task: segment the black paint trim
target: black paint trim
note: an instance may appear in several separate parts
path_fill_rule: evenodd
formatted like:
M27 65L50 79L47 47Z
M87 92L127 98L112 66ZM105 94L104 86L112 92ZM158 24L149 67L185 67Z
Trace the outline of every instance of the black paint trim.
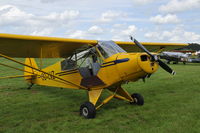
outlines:
M79 70L75 69L74 70L64 71L56 73L56 75L69 73L72 72L77 72Z
M70 73L66 73L60 74L57 76L62 76L71 74L75 73L79 73L77 72L72 72Z
M129 58L123 58L125 59L121 59L113 61L103 63L101 67L104 67L115 65L119 63L122 63L130 61L129 60ZM109 63L114 63L112 64ZM106 65L107 64L109 65ZM105 65L106 66L104 66L104 65Z

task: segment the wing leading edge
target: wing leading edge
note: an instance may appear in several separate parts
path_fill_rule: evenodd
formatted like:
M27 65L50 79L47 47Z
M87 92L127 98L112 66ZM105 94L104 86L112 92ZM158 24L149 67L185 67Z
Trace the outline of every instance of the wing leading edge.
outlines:
M68 57L74 53L77 49L82 50L80 49L84 49L89 46L94 46L98 44L98 40L90 40L72 39L62 38L50 37L30 36L25 35L5 34L0 34L0 53L11 57L15 57L24 58L28 57L35 58L64 58ZM179 43L142 43L149 51L154 52L158 51L159 49L164 48L165 51L187 46L189 44ZM115 41L116 45L117 44L121 47L128 52L140 52L141 50L132 42L123 42Z
M146 48L151 52L156 52L160 50L161 49L165 50L163 51L168 51L183 47L188 46L188 44L186 43L163 43L147 42L142 42L140 43L146 47L144 48ZM116 41L115 43L119 45L121 47L128 52L144 52L139 48L132 42L126 42Z

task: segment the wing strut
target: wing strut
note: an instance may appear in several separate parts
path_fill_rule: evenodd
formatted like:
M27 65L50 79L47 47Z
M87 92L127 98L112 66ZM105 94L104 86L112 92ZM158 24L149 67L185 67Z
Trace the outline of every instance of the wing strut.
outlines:
M27 71L24 70L19 68L14 67L1 63L0 64L0 65L11 68L17 70L28 73L33 74L34 74L34 73Z
M5 79L12 78L16 78L27 77L31 77L33 75L15 75L17 76L12 76L0 77L0 79Z

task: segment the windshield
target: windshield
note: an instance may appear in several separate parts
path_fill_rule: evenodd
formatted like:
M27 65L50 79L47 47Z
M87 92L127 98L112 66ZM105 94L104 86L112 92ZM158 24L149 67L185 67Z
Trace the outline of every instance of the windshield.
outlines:
M112 41L99 41L98 44L100 45L97 46L100 51L105 58L107 58L115 54L120 53L126 53L126 51L124 50L114 42Z

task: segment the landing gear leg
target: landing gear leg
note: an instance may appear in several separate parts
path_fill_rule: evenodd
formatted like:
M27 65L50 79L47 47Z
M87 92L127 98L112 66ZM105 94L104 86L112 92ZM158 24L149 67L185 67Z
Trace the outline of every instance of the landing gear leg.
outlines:
M96 112L96 108L95 106L103 90L103 87L102 89L94 90L92 90L88 91L88 96L89 100L90 101L86 102L80 106L80 115L88 119L90 119L95 118Z
M128 101L132 104L134 104L142 106L144 103L144 99L142 95L138 93L134 93L131 95L127 94L129 93L127 92L122 88L120 86L116 92L116 94L119 94L114 96L114 97L120 99ZM112 90L110 89L110 91L114 91Z

